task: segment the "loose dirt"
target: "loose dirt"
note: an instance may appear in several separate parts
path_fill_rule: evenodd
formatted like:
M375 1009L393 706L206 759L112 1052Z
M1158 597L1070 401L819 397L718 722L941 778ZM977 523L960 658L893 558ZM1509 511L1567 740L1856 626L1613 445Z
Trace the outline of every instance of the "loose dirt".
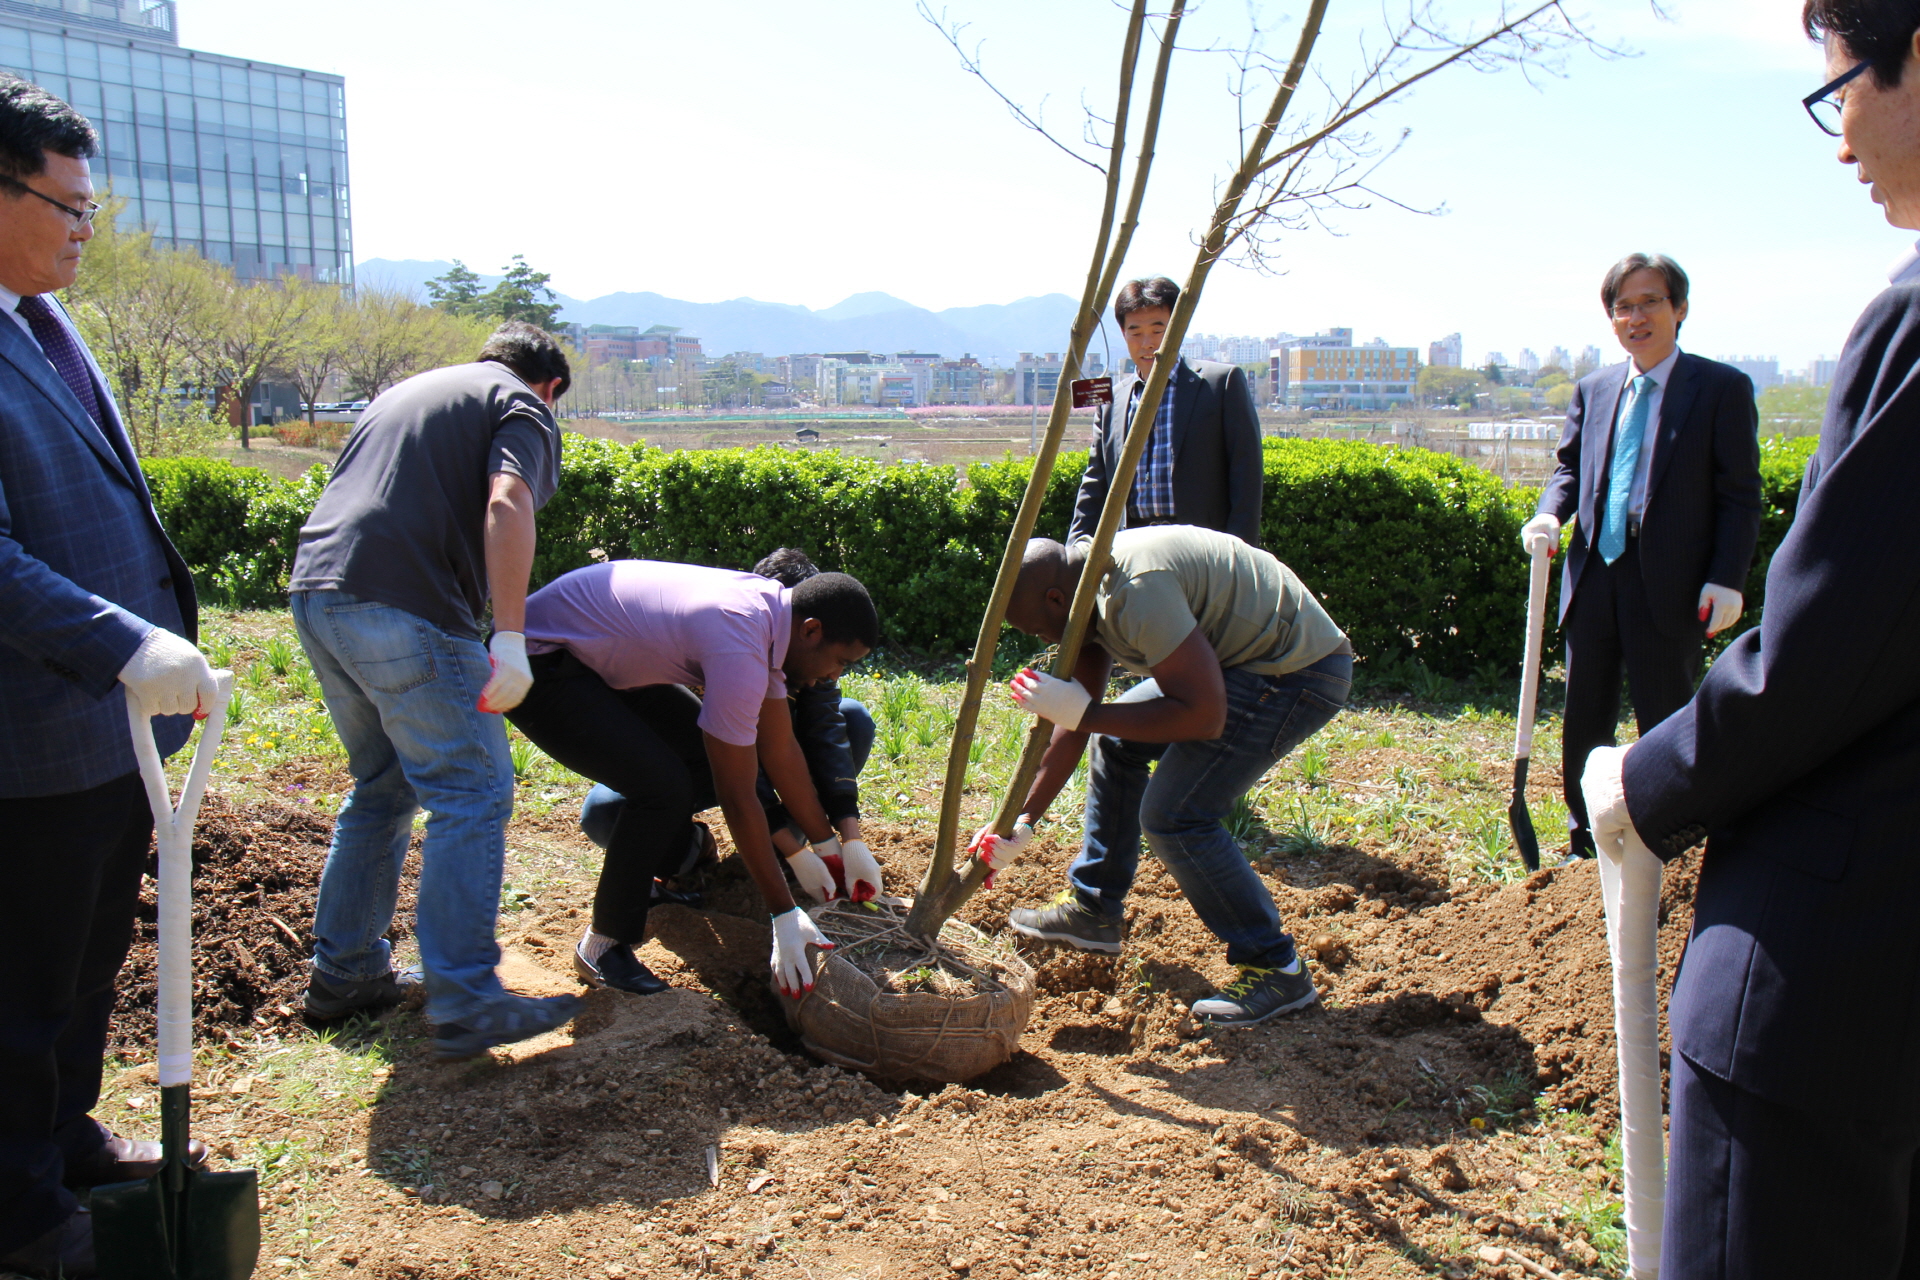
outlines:
M318 1208L314 1275L384 1277L861 1276L1055 1280L1078 1276L1522 1276L1519 1266L1475 1261L1477 1246L1496 1241L1564 1274L1599 1274L1579 1217L1525 1212L1546 1197L1571 1207L1609 1191L1603 1157L1614 1083L1610 982L1596 876L1588 864L1502 888L1451 889L1438 864L1406 866L1349 846L1262 869L1296 938L1319 943L1322 1006L1257 1028L1205 1033L1188 1007L1233 973L1170 879L1148 859L1132 903L1127 952L1116 960L1032 947L1040 992L1019 1055L967 1087L869 1080L802 1057L766 985L770 936L759 898L725 843L702 909L657 907L641 957L676 988L652 999L597 991L571 1027L469 1064L433 1064L416 1013L392 1015L408 1044L368 1110L312 1134L326 1177L306 1194ZM269 804L229 810L210 801L200 840L202 1030L291 1022L327 823L321 816ZM504 980L528 993L577 990L567 967L588 892L571 904L506 919ZM962 913L985 931L1057 890L1070 852L1045 840ZM910 891L927 859L930 837L904 827L868 826L892 889ZM1668 982L1691 916L1692 868L1669 868L1660 946ZM209 1119L208 1138L231 1147L286 1119L267 1105ZM135 965L116 1031L129 1050L152 1043L137 1011L151 974ZM1539 1090L1556 1106L1591 1112L1592 1121L1539 1126L1527 1107Z

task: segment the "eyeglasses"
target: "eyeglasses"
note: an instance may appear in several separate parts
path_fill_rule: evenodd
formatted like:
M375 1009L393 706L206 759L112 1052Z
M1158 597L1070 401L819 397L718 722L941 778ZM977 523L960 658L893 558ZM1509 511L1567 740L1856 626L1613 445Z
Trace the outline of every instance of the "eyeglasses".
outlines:
M90 225L102 206L89 200L86 210L76 209L36 190L19 180L5 175L0 175L0 183L36 197L62 211L71 221L74 229Z
M1670 300L1667 296L1656 296L1631 304L1621 303L1610 307L1610 315L1617 320L1624 320L1649 317Z
M1868 60L1862 60L1845 73L1803 99L1803 105L1814 122L1824 133L1836 137L1842 136L1842 99L1834 97L1841 89L1869 69L1872 63Z

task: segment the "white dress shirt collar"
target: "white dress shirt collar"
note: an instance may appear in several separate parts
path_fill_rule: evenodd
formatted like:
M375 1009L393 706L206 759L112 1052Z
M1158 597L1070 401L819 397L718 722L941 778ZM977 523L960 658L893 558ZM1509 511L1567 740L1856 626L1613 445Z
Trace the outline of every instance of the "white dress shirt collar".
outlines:
M1889 283L1895 286L1920 282L1920 243L1916 243L1899 257L1889 270Z
M4 310L21 328L29 337L33 336L26 317L20 314L18 308L23 297L0 284L0 310Z

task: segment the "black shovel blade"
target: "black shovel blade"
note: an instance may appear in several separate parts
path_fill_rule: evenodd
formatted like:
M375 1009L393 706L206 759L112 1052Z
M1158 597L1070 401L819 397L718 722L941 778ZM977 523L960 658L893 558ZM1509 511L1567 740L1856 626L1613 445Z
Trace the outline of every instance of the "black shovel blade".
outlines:
M1524 865L1529 872L1540 870L1539 846L1525 796L1525 786L1528 768L1528 758L1516 759L1512 798L1508 811L1511 828Z
M261 1245L257 1172L249 1169L213 1173L164 1169L152 1178L95 1188L90 1197L99 1273L103 1280L245 1280L253 1275ZM167 1184L178 1179L178 1190Z

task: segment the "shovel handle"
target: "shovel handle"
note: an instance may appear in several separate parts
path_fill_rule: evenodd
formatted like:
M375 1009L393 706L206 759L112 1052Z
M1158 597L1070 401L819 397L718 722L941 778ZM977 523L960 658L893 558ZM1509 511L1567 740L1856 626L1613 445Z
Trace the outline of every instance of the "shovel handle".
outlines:
M154 818L158 870L158 1067L161 1087L188 1085L192 1075L191 922L191 835L223 729L233 684L231 671L215 671L216 696L203 724L178 805L173 803L153 734L151 717L129 689L126 699L130 736Z
M1530 758L1542 663L1550 556L1545 547L1540 545L1531 554L1527 626L1514 754L1517 761Z

